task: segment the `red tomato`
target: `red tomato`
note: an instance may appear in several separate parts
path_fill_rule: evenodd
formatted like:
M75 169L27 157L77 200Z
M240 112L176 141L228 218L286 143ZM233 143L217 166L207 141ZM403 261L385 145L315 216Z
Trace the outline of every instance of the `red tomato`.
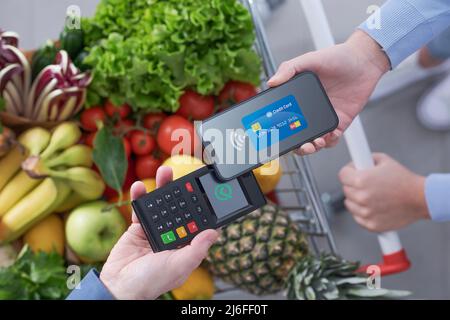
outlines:
M132 151L137 155L144 155L149 154L154 150L156 146L156 142L154 138L149 134L145 132L136 130L131 133L131 135L130 139Z
M82 112L80 120L83 128L88 131L97 131L97 122L101 121L102 122L105 120L106 116L105 112L102 108L97 106L98 107L93 107L85 110Z
M127 138L123 138L123 141L125 152L127 159L129 159L131 155L131 147L130 143Z
M129 137L131 135L132 129L135 125L134 121L133 121L129 119L123 119L119 121L114 125L115 130L115 134L121 135L123 134L127 137Z
M168 116L164 113L150 113L146 115L145 116L143 120L143 126L151 131L151 132L156 133L160 125L160 123Z
M179 99L180 107L177 111L176 114L180 115L186 118L186 119L201 120L205 119L212 115L214 111L214 96L204 96L197 93L191 90L187 90Z
M229 81L224 87L221 91L219 95L219 101L222 107L228 107L232 105L248 99L252 97L257 94L257 90L252 84L236 81Z
M150 155L139 156L136 161L136 176L141 180L149 178L155 178L156 176L156 172L159 167L162 163L163 162L159 159L150 154Z
M92 149L94 145L94 143L95 137L97 132L91 132L87 134L85 138L84 143L85 144L91 147Z
M126 104L121 105L119 106L115 106L109 99L105 104L104 108L106 113L109 117L113 117L117 114L121 120L125 118L130 114L131 110L130 106Z
M160 149L165 153L171 155L174 147L181 143L185 142L185 139L189 139L190 145L186 145L178 146L176 152L181 150L179 149L183 149L183 154L194 154L194 147L196 147L198 143L193 124L189 121L182 117L178 115L171 115L164 120L161 124L158 131L157 136L157 143ZM172 133L174 133L173 139L172 137ZM179 130L179 133L174 131Z

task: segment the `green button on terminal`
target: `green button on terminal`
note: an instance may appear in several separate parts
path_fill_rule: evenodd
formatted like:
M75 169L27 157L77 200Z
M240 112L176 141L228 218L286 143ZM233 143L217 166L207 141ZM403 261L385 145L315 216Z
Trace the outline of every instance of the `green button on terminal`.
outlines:
M169 231L161 235L161 238L164 244L168 244L175 241L176 240L175 235L173 231Z

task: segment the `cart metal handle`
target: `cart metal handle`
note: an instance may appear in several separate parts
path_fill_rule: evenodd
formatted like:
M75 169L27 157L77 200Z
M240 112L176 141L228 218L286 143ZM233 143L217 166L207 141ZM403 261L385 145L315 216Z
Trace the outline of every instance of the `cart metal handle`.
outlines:
M394 231L379 233L378 240L383 256L383 261L377 264L380 269L381 275L388 275L402 272L410 268L410 262L405 251L402 246L398 233ZM299 0L305 14L307 22L311 32L316 49L326 48L334 45L335 43L321 0ZM367 169L373 167L374 163L369 145L359 116L357 116L344 134L348 149L355 166L359 170ZM365 266L360 270L364 272L371 270Z

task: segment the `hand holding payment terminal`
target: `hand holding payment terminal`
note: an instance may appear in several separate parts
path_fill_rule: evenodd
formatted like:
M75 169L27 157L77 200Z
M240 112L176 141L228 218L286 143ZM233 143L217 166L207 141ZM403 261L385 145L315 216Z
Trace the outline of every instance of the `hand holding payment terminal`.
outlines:
M134 210L139 219L154 252L177 248L189 243L199 232L208 229L216 229L227 224L240 217L255 210L264 205L266 201L252 172L246 173L232 180L222 181L218 179L212 166L205 166L193 172L147 194L132 202Z
M208 229L218 229L266 204L265 198L251 170L304 144L335 129L338 124L338 118L318 78L310 71L298 75L281 86L263 91L257 95L203 121L197 129L210 164L149 193L132 202L133 208L141 223L154 252L179 248L187 244L201 231ZM237 136L237 129L241 137Z

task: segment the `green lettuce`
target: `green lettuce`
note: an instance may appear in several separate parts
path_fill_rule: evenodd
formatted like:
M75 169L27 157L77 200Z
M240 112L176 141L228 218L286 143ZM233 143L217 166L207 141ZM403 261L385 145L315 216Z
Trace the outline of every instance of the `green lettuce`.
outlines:
M228 80L238 80L258 85L261 71L261 61L253 49L254 35L251 14L236 0L133 0L102 0L93 18L83 19L82 24L86 36L85 41L89 54L84 62L93 68L94 79L91 85L88 100L95 104L102 97L109 97L115 104L128 103L135 109L158 110L173 112L178 108L178 99L186 88L192 88L202 94L217 94Z

